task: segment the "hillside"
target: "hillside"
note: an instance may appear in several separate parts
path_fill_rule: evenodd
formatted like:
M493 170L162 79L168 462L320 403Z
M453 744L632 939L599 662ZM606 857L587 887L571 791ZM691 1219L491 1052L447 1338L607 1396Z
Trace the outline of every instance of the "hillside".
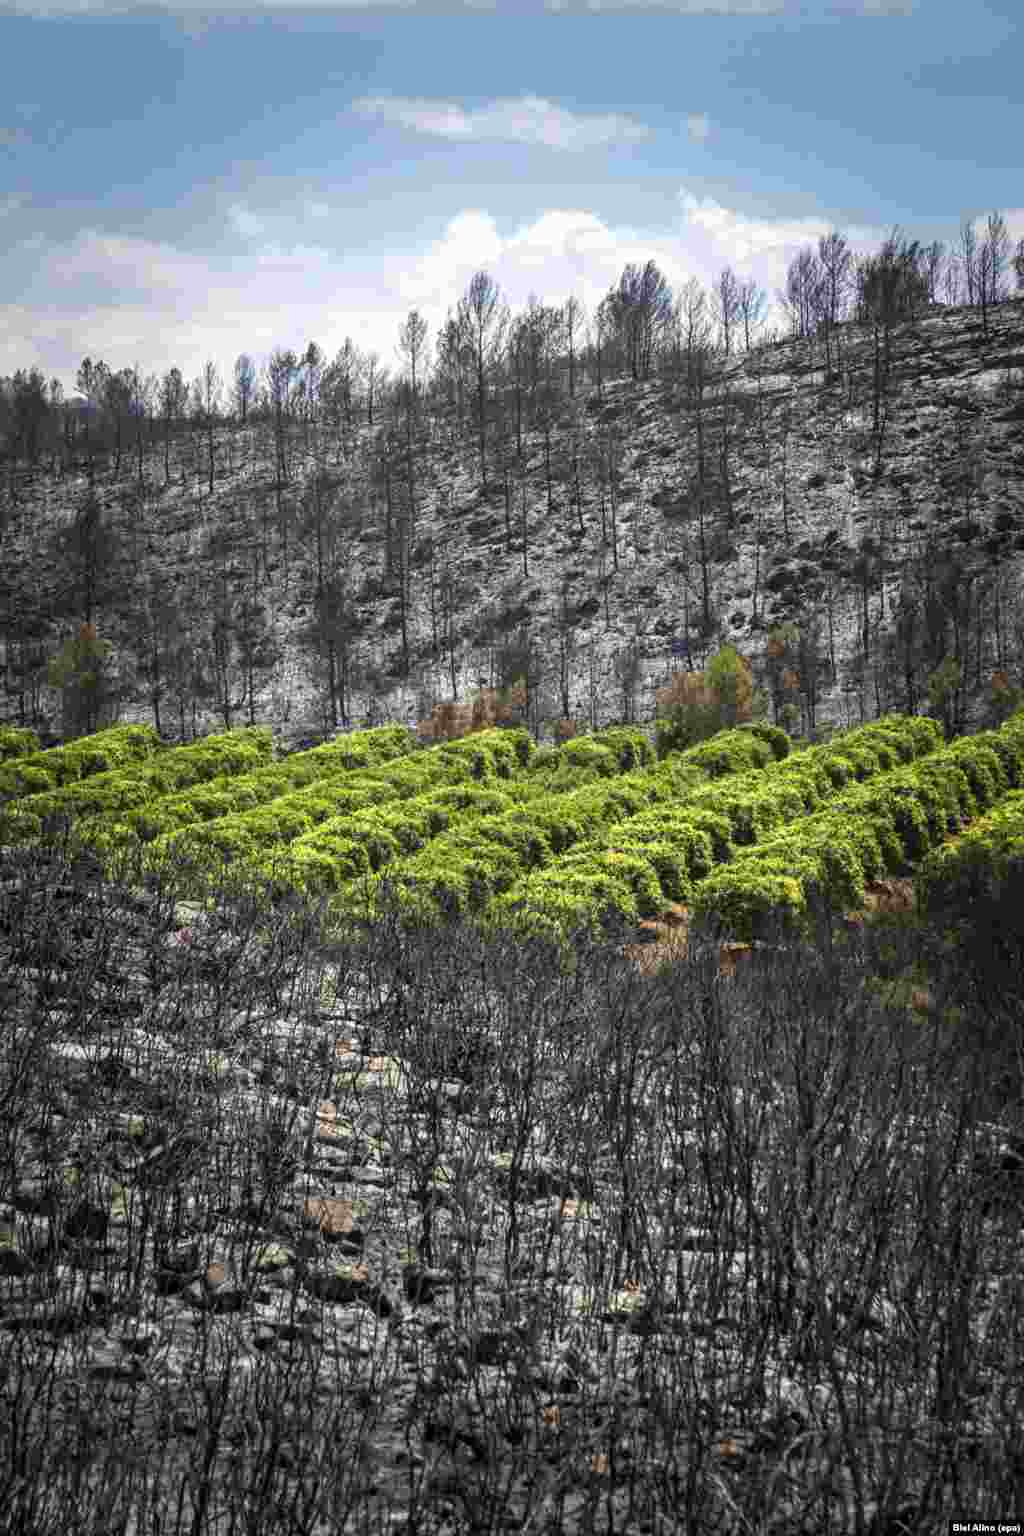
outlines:
M6 663L0 715L60 731L60 694L45 685L45 663L87 618L111 644L112 685L123 719L154 719L154 693L165 735L257 719L298 740L345 725L422 719L436 700L525 677L533 731L566 715L594 724L653 718L655 692L673 668L698 669L726 641L749 657L777 719L799 732L929 706L928 679L945 662L960 664L946 687L949 728L972 729L989 719L993 672L1016 680L1024 663L1024 620L1018 594L1024 535L1024 306L1014 300L989 311L935 306L884 334L852 321L836 328L829 347L807 338L765 343L737 356L661 357L652 378L596 377L592 358L578 364L573 396L561 367L524 392L497 378L488 398L482 484L479 421L435 389L385 388L377 401L258 413L243 426L210 416L177 424L166 443L161 421L125 422L121 453L79 436L47 465L10 464L0 495L0 571Z

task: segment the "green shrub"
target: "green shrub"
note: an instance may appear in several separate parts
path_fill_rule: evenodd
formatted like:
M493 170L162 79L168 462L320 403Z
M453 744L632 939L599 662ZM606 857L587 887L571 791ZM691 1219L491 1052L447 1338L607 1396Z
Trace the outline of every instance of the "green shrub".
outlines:
M759 737L751 734L743 735L730 730L687 752L687 761L699 767L712 779L735 774L746 766L761 769L776 761L770 746Z
M153 728L145 725L112 726L64 745L12 760L0 766L0 800L46 792L76 783L93 775L129 765L155 755L160 749L161 743Z
M513 815L484 816L463 828L459 825L445 836L445 847L454 850L464 850L469 857L488 852L492 845L514 852L519 861L517 874L548 861L551 856L551 845L543 831L526 821L518 819Z
M783 926L795 931L803 929L808 912L802 881L791 872L763 865L755 869L745 870L742 885L722 871L711 875L697 890L691 909L691 921L694 931L710 922L720 923L741 942L753 942L765 933L769 924L781 920Z
M528 881L519 883L490 903L486 911L485 924L561 936L579 930L600 931L610 918L636 923L640 916L634 892L621 873L607 867L559 872L553 869L536 872Z
M792 752L792 742L786 732L780 727L763 720L753 720L740 723L732 729L749 732L757 736L770 747L776 760L781 761Z
M642 916L656 916L662 912L667 901L683 902L688 900L692 888L687 871L687 850L674 847L669 839L659 839L641 834L615 836L607 848L589 859L597 867L606 867L606 855L613 858L611 866L617 873L622 866L618 855L626 855L634 874L629 882L636 896L638 909ZM575 867L572 856L562 867ZM585 860L581 854L580 867L585 867Z
M34 731L28 728L10 727L0 727L0 763L40 752L39 738Z

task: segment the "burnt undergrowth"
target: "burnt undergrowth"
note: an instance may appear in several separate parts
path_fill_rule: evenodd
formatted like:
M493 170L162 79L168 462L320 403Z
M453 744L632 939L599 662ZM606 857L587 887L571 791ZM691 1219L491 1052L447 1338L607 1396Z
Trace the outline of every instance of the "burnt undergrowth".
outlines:
M146 882L125 868L114 879L64 853L7 853L0 869L0 1527L33 1535L374 1532L940 1532L954 1516L994 1517L1024 1508L1021 1036L1024 990L1020 915L991 906L945 929L891 916L849 933L821 908L803 938L780 932L730 978L718 972L719 933L694 933L688 956L645 978L622 956L622 935L578 938L571 967L549 943L482 934L466 922L414 930L393 913L357 931L328 930L325 914L225 884L211 901L189 899L186 871Z

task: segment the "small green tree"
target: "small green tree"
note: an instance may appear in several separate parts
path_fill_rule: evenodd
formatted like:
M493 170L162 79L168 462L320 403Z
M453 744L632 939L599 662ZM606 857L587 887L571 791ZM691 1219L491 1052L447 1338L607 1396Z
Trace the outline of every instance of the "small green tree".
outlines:
M69 638L49 664L47 673L49 685L61 691L63 732L66 739L90 734L114 722L118 713L118 701L111 664L112 645L99 637L94 624L82 623L76 636Z
M670 752L683 750L747 720L764 718L767 708L766 697L754 687L750 663L730 645L725 645L710 661L705 671L679 674L668 687L656 693L657 712L656 731L658 756L663 758Z
M750 665L736 650L732 645L725 645L710 661L705 671L705 678L718 703L722 728L735 726L741 719L750 719L754 701L754 691Z
M947 741L952 739L955 733L957 714L957 695L961 680L961 666L955 658L947 656L928 678L927 689L929 703L937 717L941 718Z

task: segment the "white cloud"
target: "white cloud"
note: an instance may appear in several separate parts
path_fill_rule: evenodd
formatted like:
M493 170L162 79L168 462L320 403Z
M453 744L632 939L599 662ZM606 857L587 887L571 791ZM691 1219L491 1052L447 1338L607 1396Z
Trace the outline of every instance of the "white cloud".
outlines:
M329 205L320 201L311 201L306 204L306 212L309 217L317 219L323 219L328 217L330 213Z
M691 251L712 257L717 262L716 271L728 263L738 270L749 268L764 282L756 268L775 275L773 281L777 287L783 284L787 264L801 247L827 235L835 227L832 221L814 216L797 219L758 219L722 206L710 198L698 198L683 188L680 194L680 202L691 234L686 243ZM855 250L877 246L885 236L886 231L864 226L843 225L843 232Z
M491 268L502 254L503 246L494 218L483 211L469 209L450 220L442 237L430 245L410 267L408 275L401 269L395 285L399 296L408 299L408 307L437 308L454 303L474 273L481 268Z
M83 229L70 244L51 245L48 263L49 270L62 284L100 282L116 293L139 291L149 295L153 304L175 304L182 296L191 296L208 271L202 259L171 246L133 237ZM36 247L45 250L48 244L43 237L36 237Z
M828 233L831 227L827 221L813 217L795 220L764 220L751 218L721 205L710 198L698 198L684 189L680 194L680 200L688 227L716 247L729 251L731 265L742 266L757 257L769 257L785 254Z
M642 124L620 114L575 114L543 98L528 95L517 98L499 99L477 109L466 109L454 102L429 99L380 96L357 98L351 108L364 117L380 119L422 134L463 142L502 141L537 145L560 150L583 150L646 139L650 131Z
M278 272L282 275L293 274L305 280L320 270L329 269L333 264L331 253L325 248L312 245L300 244L285 246L277 242L271 242L253 251L251 258L261 270Z
M229 224L236 234L247 239L260 238L268 232L268 224L264 217L253 212L243 204L234 204L226 211Z
M710 201L683 195L685 219L677 232L651 232L611 225L584 209L550 209L503 237L493 217L481 211L459 215L418 260L403 267L394 291L405 311L416 306L431 323L431 336L463 293L475 270L486 269L516 311L525 305L532 291L544 302L561 302L571 293L581 300L590 314L630 261L640 265L653 258L675 288L692 276L708 287L727 263L770 290L784 282L787 261L799 246L829 229L824 220L779 224L747 219Z
M706 114L694 114L687 117L687 130L692 141L701 143L705 142L710 132L710 123Z

